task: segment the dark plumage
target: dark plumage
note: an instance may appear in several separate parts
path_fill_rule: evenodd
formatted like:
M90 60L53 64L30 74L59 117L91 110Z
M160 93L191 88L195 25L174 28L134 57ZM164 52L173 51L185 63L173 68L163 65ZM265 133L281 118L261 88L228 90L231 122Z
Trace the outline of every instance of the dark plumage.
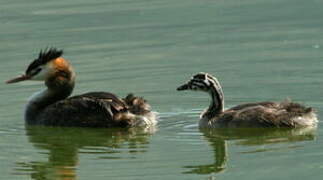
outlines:
M194 90L208 93L211 97L211 103L208 109L207 109L201 114L200 127L293 127L316 126L317 122L316 114L312 108L303 106L303 105L286 100L282 102L260 102L243 104L224 110L224 97L222 89L217 79L209 74L205 73L199 73L193 76L187 83L177 88L177 90Z
M117 114L128 114L131 107L127 106L122 100L118 98L114 95L110 93L100 92L93 92L71 97L57 102L48 106L46 109L45 113L41 113L37 118L38 120L36 124L48 125L61 126L69 126L92 127L131 127L136 125L135 122L131 122L128 118L121 121L115 118L121 115ZM134 112L130 112L134 114L139 114Z
M144 114L149 112L151 108L150 106L145 99L141 97L137 97L132 94L128 94L125 98L124 100L127 105L128 105L129 109L129 111L133 113L135 112L139 114Z
M46 89L34 95L29 102L26 109L25 116L27 124L38 125L63 126L98 127L128 127L152 125L156 124L155 115L151 110L149 104L142 98L136 97L132 95L128 95L124 100L111 93L105 92L92 92L67 98L72 93L75 82L75 74L69 63L65 59L61 57L63 51L53 48L40 52L39 57L30 64L27 69L25 74L6 82L8 83L14 83L26 80L38 80L45 81Z

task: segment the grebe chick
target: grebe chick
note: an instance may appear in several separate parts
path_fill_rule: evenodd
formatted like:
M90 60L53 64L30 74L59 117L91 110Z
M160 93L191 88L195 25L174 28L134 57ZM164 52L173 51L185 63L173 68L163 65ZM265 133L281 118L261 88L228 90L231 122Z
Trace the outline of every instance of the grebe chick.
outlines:
M310 126L317 126L317 117L314 111L311 107L305 107L302 105L287 100L280 102L259 102L242 104L226 110L224 110L224 95L219 82L215 77L207 73L198 73L191 78L187 83L177 88L178 91L189 90L201 91L209 94L211 98L211 104L201 115L199 125L202 128L233 127L288 127L292 128Z
M20 76L7 81L6 83L14 83L27 80L31 80L44 81L47 88L33 95L26 106L25 115L26 123L30 125L68 126L91 127L126 127L145 126L156 125L155 113L151 111L150 105L142 98L133 96L131 93L124 99L120 99L114 94L106 92L92 92L67 98L72 92L75 84L75 73L69 63L62 57L63 51L54 48L39 52L39 57L30 64L24 74Z

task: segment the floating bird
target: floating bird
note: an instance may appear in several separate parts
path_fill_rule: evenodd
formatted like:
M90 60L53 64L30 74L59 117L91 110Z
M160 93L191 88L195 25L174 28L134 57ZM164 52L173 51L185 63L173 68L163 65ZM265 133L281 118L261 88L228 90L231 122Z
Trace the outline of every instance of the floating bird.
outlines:
M178 91L189 90L200 91L208 93L211 98L210 106L201 114L200 119L199 126L203 128L233 127L289 127L293 128L311 126L316 126L318 121L317 116L312 107L306 107L298 103L292 102L289 100L285 100L281 102L270 102L272 101L248 103L243 104L224 110L224 95L222 89L218 80L210 74L201 72L195 75L185 84L177 88Z
M20 76L7 81L6 83L15 83L27 80L44 81L47 88L34 94L30 99L26 107L25 114L25 119L27 124L32 125L65 126L90 127L124 127L147 126L154 125L157 123L155 115L150 106L145 99L130 94L122 99L111 93L107 92L91 92L80 95L69 97L74 89L75 81L75 73L71 65L62 57L63 51L55 48L51 48L40 52L38 58L31 62L24 74Z

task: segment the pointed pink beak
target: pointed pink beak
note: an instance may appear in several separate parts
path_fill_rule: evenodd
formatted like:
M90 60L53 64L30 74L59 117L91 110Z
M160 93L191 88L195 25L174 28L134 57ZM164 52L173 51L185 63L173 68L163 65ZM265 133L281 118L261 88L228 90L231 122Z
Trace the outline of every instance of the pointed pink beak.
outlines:
M28 75L23 74L23 75L17 77L10 80L7 80L6 82L7 84L16 83L22 81L29 80L30 78L30 76Z

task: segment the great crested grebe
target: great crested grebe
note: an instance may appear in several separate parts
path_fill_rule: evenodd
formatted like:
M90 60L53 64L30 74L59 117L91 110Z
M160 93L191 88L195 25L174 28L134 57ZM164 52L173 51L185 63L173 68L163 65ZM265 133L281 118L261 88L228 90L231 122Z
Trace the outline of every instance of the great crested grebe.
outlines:
M95 127L125 127L148 126L157 124L155 113L151 111L150 105L143 98L134 96L130 93L126 98L122 99L111 93L105 92L92 92L67 98L72 92L75 84L75 74L70 64L62 57L63 51L54 48L39 52L39 57L30 64L24 74L20 76L7 81L6 83L14 83L26 80L33 80L44 81L47 88L33 95L26 106L25 115L26 124L35 125L64 126Z
M207 73L198 73L191 78L187 83L177 88L178 91L187 90L192 90L206 92L211 96L211 103L208 109L207 109L201 114L201 118L199 124L201 128L233 127L297 127L316 126L317 124L317 117L314 111L311 107L305 107L302 105L287 100L280 102L259 102L242 104L226 110L224 110L224 95L219 82L216 78Z

